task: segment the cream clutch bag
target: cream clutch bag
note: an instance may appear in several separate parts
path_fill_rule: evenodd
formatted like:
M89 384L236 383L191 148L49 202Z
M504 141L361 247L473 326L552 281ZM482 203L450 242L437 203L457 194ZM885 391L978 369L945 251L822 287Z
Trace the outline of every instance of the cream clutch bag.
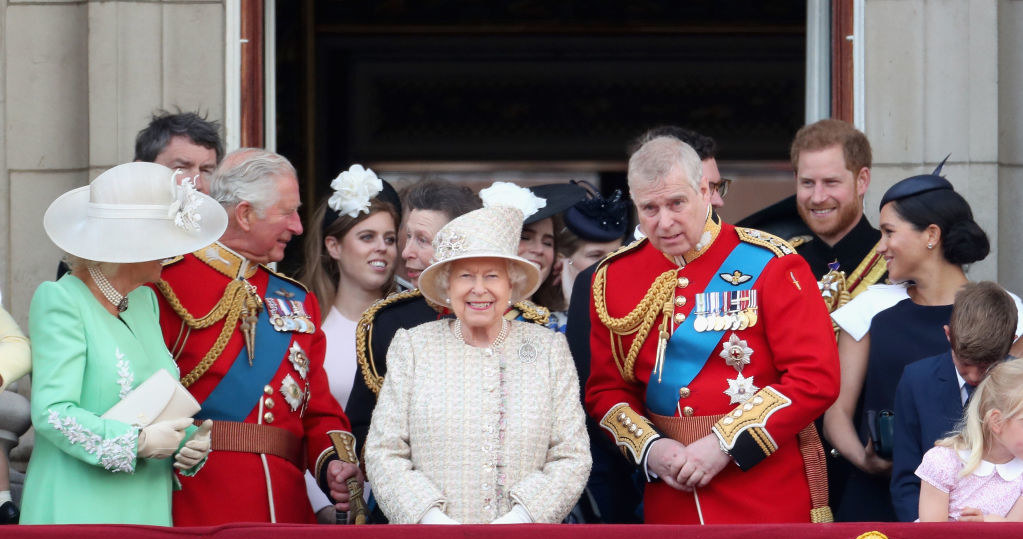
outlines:
M142 427L161 421L192 417L201 410L201 406L182 384L165 370L159 369L150 377L128 393L124 398L102 415L102 419L111 419Z

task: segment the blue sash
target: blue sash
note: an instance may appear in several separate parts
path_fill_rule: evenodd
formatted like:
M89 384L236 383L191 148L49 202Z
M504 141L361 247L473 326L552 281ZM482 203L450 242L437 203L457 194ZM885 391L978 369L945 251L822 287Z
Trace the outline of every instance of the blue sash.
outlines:
M700 372L724 335L729 330L697 332L694 328L695 313L691 313L671 336L667 344L660 383L656 370L652 372L647 386L646 405L653 412L660 415L675 416L680 388L689 384ZM774 255L772 251L746 243L740 243L733 250L713 275L703 293L719 293L723 291L742 291L752 289L760 274ZM735 269L753 277L736 286L719 277L722 272L731 274Z
M256 326L254 345L256 349L252 366L249 366L247 349L244 345L227 373L202 404L202 410L196 415L196 419L210 419L242 422L248 416L253 408L253 403L258 403L263 394L263 387L269 383L277 372L292 340L292 333L276 330L271 323L266 308L260 312ZM282 289L293 294L296 301L304 301L306 291L300 287L270 273L266 291Z

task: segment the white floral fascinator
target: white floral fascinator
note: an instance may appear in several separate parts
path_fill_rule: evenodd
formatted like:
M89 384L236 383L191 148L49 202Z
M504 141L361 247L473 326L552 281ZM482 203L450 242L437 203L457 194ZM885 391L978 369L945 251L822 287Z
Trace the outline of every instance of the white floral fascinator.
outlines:
M339 214L345 214L351 217L357 217L361 212L370 213L370 200L383 190L383 183L371 169L367 169L358 164L353 164L347 171L343 171L329 184L334 191L328 201L328 206Z
M538 197L530 190L509 182L494 182L491 186L481 190L479 196L483 203L483 207L488 208L496 206L508 206L521 210L524 219L528 218L534 214L540 209L546 206L546 201L542 198Z

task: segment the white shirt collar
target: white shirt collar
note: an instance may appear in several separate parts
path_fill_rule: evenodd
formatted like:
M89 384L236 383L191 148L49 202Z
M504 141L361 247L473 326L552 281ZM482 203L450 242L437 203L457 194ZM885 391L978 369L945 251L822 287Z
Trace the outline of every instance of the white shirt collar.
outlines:
M969 396L969 395L966 389L966 382L964 378L959 373L958 369L954 368L958 382L959 391L962 405L963 404L964 406Z
M989 476L996 471L1003 480L1008 481L1013 481L1023 475L1023 460L1018 458L1014 458L1008 462L1000 464L995 464L985 460L981 460L978 466L972 473L975 475L984 477ZM970 451L966 450L959 450L958 453L961 459L965 462L969 459Z

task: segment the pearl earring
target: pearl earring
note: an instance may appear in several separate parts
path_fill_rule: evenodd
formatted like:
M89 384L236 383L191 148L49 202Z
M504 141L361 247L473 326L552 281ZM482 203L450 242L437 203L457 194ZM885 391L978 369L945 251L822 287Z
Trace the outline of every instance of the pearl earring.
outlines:
M511 306L512 304L512 302L509 298L508 302L508 306Z
M451 301L450 297L449 297L445 299L445 303L448 304L452 303L451 302Z
M929 249L933 249L934 245L933 243L928 243L927 248Z

